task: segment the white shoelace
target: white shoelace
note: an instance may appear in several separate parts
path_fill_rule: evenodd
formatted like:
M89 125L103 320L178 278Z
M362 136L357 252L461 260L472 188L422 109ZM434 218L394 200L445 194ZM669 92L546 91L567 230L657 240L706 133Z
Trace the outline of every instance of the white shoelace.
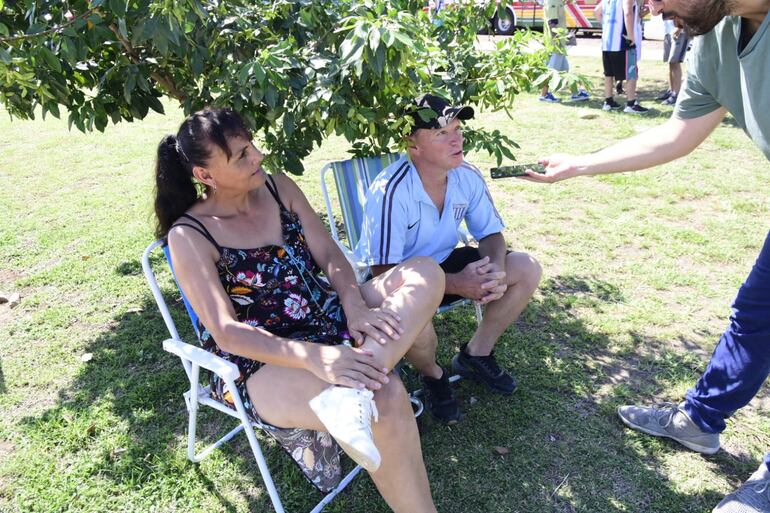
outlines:
M678 404L669 402L664 402L656 405L655 407L659 409L666 409L670 410L665 415L669 415L664 424L660 424L663 429L667 428L671 423L675 414L681 409Z
M360 405L369 411L360 411L362 418L364 414L368 414L369 416L374 418L374 422L378 422L378 411L373 397L373 393L367 390L366 393L363 391L357 391L362 397Z

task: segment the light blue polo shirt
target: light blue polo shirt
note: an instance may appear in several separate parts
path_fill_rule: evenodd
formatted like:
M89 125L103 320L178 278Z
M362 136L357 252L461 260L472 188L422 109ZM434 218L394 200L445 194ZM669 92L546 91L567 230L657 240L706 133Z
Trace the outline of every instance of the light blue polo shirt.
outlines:
M417 171L407 156L402 156L399 160L384 169L371 184L365 202L361 236L356 248L357 257L368 265L398 264L414 256L430 256L440 263L446 259L459 242L458 231L461 222L465 220L468 231L478 240L495 233L502 232L504 225L479 170L468 163L449 171L444 207L441 213L427 194Z

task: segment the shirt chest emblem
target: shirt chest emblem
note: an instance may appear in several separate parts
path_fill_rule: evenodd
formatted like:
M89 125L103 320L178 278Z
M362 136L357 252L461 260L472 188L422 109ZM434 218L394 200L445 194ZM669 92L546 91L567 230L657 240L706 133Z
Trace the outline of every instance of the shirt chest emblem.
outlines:
M453 213L453 218L456 220L462 220L467 209L467 203L452 203Z

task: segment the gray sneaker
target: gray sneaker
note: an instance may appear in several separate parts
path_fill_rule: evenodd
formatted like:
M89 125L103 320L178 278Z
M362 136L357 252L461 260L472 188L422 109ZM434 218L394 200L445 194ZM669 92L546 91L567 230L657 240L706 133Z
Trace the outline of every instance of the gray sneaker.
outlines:
M714 454L720 449L719 433L707 433L701 430L690 418L683 409L683 404L664 403L653 407L646 407L629 405L618 407L618 414L623 423L631 428L653 436L668 437L695 451L706 454Z
M770 473L763 462L759 468L746 482L733 492L727 495L716 507L712 513L765 513L770 512Z

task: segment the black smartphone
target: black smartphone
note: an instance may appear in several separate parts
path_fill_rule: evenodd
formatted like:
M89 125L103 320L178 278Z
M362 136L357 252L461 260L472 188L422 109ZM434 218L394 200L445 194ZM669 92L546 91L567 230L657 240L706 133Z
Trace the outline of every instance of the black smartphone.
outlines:
M495 179L502 178L527 176L524 170L530 169L535 172L540 173L545 173L545 168L542 164L536 163L531 164L526 164L506 166L491 168L491 178Z

